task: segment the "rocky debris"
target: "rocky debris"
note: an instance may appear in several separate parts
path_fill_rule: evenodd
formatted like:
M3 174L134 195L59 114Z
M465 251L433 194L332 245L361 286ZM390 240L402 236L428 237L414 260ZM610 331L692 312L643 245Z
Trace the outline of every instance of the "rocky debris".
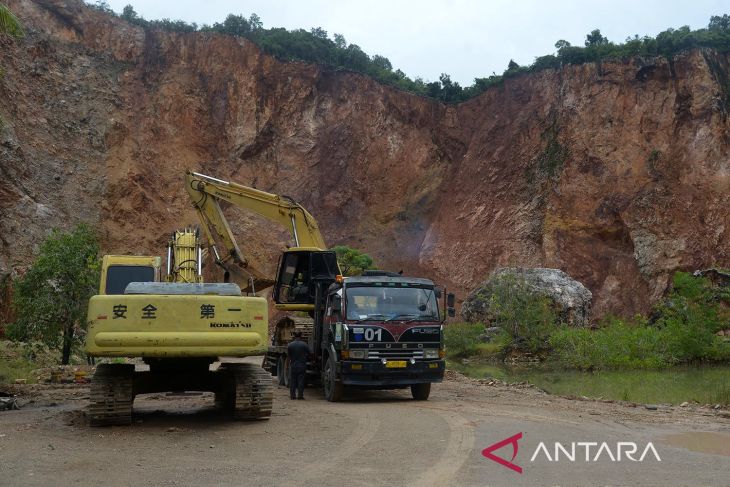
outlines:
M88 365L56 365L58 366L47 367L34 370L30 372L31 376L35 378L38 382L53 383L88 383L96 367Z
M493 288L495 284L508 278L514 278L519 284L523 282L530 291L549 298L556 306L561 321L570 325L582 327L590 325L592 301L592 293L582 284L559 269L506 267L496 269L489 278L472 291L463 303L461 314L464 320L470 322L489 322L493 319L490 310Z
M0 397L0 411L5 410L16 410L20 408L17 403L17 399L14 397Z
M716 286L730 286L730 271L722 269L712 268L704 270L698 270L692 273L696 277L706 277L710 279Z
M540 356L529 352L523 352L513 351L506 357L505 357L504 361L506 364L517 365L524 365L537 364L541 362L542 360Z

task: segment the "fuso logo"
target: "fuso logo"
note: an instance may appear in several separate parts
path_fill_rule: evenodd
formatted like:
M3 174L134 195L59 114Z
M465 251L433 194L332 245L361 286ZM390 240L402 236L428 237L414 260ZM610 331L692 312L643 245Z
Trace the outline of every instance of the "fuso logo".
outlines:
M482 450L482 455L487 458L519 473L522 474L523 470L521 467L513 463L512 462L517 455L519 448L518 442L524 434L521 432L517 434L496 443ZM491 453L509 444L512 444L513 453L510 462Z

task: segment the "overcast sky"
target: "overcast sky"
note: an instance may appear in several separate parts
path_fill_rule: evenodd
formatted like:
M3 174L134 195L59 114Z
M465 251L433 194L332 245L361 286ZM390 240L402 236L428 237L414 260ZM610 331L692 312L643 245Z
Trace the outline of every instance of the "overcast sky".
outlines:
M221 21L230 13L248 15L255 13L261 17L265 27L308 28L320 26L330 34L342 33L349 43L358 44L366 53L383 55L412 78L419 76L428 81L435 81L443 71L463 85L472 85L474 77L485 77L495 72L500 75L511 59L522 65L531 63L537 56L554 53L556 40L564 39L575 45L583 45L587 33L598 27L610 41L620 42L635 34L653 36L669 27L688 25L693 29L705 27L711 16L730 13L730 2L726 0L611 0L605 1L545 0L401 0L289 0L108 0L109 5L117 12L130 3L138 13L148 19L171 18L200 24Z

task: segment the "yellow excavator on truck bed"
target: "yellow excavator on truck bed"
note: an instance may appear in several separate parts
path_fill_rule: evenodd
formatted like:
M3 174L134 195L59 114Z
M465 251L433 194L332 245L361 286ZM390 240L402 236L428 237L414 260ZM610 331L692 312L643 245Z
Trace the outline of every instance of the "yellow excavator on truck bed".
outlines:
M256 286L256 291L273 284L272 301L277 310L300 313L296 316L286 316L274 324L273 342L264 356L263 365L285 385L289 370L287 348L295 331L303 333L313 352L307 365L307 376L310 382L323 384L325 398L331 401L340 401L346 387L375 388L385 389L410 387L415 400L426 400L430 394L431 384L442 380L445 369L443 335L444 318L440 313L437 299L444 297L443 308L453 317L454 294L446 295L432 280L381 271L366 271L362 277L343 277L338 266L335 252L327 249L315 219L292 198L276 195L201 174L187 172L186 187L203 222L212 252L229 277L237 273L250 274L246 260L237 245L220 206L230 204L256 213L289 229L295 245L282 252L274 281L249 276L250 288Z

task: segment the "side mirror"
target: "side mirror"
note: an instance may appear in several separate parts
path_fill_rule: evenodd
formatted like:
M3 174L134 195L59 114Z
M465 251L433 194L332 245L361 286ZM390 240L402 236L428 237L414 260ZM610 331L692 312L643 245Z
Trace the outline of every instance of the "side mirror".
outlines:
M437 300L442 298L442 289L437 287L434 290L435 296Z
M455 315L455 296L453 293L449 293L448 295L447 293L447 313L449 317L454 317Z
M337 297L333 298L331 305L331 309L333 313L336 313L341 314L342 310L342 301L341 299L338 295Z

